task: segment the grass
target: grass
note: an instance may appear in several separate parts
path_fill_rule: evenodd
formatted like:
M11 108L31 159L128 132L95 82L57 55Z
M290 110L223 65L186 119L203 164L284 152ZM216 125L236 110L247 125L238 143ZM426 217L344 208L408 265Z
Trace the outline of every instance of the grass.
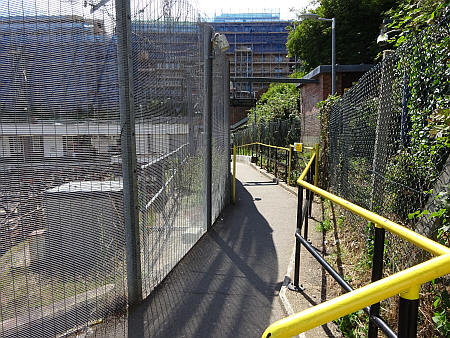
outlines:
M332 230L332 224L330 219L326 219L322 221L316 226L316 230L320 232L326 232Z

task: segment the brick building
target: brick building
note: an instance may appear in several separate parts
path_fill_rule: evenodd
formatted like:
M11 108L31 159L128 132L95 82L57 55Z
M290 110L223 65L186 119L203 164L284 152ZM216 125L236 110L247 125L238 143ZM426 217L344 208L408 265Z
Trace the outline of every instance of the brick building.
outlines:
M301 134L303 143L310 144L318 143L320 139L320 121L318 117L318 112L317 103L327 98L331 93L331 65L320 65L302 78L307 79L316 79L316 83L299 84L296 88L299 88L301 123L302 129ZM337 94L342 95L344 91L356 83L362 75L370 69L373 65L363 64L358 65L336 65L336 86Z

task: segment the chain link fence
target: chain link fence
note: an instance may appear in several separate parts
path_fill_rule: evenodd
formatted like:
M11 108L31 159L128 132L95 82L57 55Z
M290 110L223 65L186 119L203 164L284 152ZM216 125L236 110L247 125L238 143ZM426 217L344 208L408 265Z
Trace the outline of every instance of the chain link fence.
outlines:
M232 143L237 146L258 142L268 145L280 147L288 147L301 140L301 121L298 119L265 121L261 119L254 123L250 123L245 127L237 130L232 133ZM288 174L289 160L289 155L287 151L278 151L274 149L256 145L254 146L239 148L238 152L243 155L254 156L258 165L286 181L288 181L286 178ZM291 152L291 175L289 181L291 185L295 185L296 180L307 165L311 155L310 151L305 150L303 153Z
M136 275L144 298L154 289L206 231L205 202L205 148L208 141L204 133L205 99L205 59L203 30L198 21L199 12L186 0L131 1L127 35L118 34L124 19L116 16L130 1L105 1L59 0L29 1L9 0L0 10L0 337L56 336L73 332L102 318L115 317L125 313L129 299L129 243L136 242ZM229 198L228 114L226 100L229 95L224 55L216 48L213 69L213 162L212 214L214 223ZM135 241L127 233L131 216L126 213L131 202L135 208ZM128 164L132 176L124 177L124 166ZM118 69L129 69L121 74Z
M448 215L449 165L448 126L445 128L445 110L449 105L448 94L450 90L444 54L448 56L449 16L448 10L440 21L415 38L411 38L396 51L385 51L382 61L368 72L330 108L328 119L328 162L329 182L331 190L338 195L401 224L427 237L436 239L443 221ZM423 251L390 234L387 234L385 270L387 274L400 271L422 261L428 257ZM366 240L367 255L371 254L373 239L372 230L360 219L351 218L355 228ZM429 210L428 216L416 217L420 210ZM440 209L444 217L428 217ZM445 236L437 239L445 242Z

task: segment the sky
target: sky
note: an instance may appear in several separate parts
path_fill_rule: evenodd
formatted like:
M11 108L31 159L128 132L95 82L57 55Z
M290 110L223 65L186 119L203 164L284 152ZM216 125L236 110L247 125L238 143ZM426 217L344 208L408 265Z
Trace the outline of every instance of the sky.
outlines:
M187 0L200 10L201 15L211 18L216 14L227 13L241 13L260 12L265 9L280 11L281 18L285 20L295 19L295 13L291 9L299 10L306 7L312 0L280 0L276 1L258 0ZM75 14L90 17L89 11L91 3L96 4L103 0L0 0L0 16L17 15L33 15L37 13L49 15L71 15ZM143 9L142 13L150 15L154 8L161 8L162 0L131 0L132 13L134 8ZM105 1L107 4L103 6L102 11L97 11L94 16L99 17L114 14L113 1ZM174 2L178 0L167 0Z

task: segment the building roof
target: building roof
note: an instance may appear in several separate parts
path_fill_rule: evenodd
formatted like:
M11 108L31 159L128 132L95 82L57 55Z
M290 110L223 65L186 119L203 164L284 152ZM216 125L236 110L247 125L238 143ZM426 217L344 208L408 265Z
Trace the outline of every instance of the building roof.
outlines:
M351 65L336 65L336 73L364 73L370 70L374 65L372 64L355 64ZM331 65L320 65L314 69L304 76L303 75L302 79L309 80L313 79L319 75L325 73L331 73ZM301 86L304 83L298 83L297 87Z
M280 10L273 10L267 11L259 13L223 13L219 15L215 15L212 21L216 23L219 22L240 22L263 21L280 21Z
M337 65L336 68L336 73L355 72L359 72L364 73L371 69L374 66L371 64L360 64L356 65ZM318 75L322 73L331 73L331 65L320 65L313 70L303 77L303 79L311 79Z
M88 193L97 192L121 192L123 188L123 183L120 179L119 181L75 181L66 183L56 187L50 189L45 192L47 193L77 193L90 192Z

